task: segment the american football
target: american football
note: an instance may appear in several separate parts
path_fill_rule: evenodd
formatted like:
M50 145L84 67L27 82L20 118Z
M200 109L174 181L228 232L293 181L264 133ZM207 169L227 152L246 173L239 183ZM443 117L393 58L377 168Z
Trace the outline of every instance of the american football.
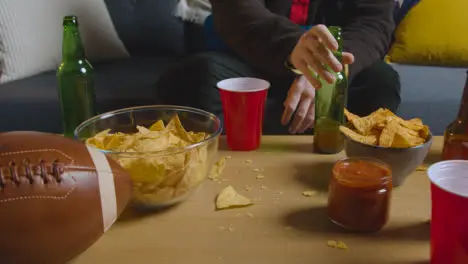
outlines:
M0 247L1 263L33 263L62 264L68 262L91 246L111 227L130 200L132 188L130 177L119 164L102 153L79 142L59 135L37 132L9 132L0 134L0 232L2 236Z

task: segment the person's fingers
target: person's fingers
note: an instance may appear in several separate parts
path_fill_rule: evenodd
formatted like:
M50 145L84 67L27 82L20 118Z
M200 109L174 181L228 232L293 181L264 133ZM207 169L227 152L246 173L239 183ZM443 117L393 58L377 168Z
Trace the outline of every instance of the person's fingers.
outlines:
M297 86L297 80L295 80L290 89L287 97L283 104L284 105L284 109L283 114L281 119L281 123L284 125L288 124L293 114L296 109L300 99L301 95L300 91L298 91Z
M312 52L315 56L316 60L318 60L319 61L321 65L328 65L332 70L336 72L340 72L342 69L342 65L329 49L328 49L323 45L320 43L316 42L311 44Z
M308 97L302 97L298 107L295 114L294 118L290 127L289 130L290 133L293 134L297 133L303 122L307 116L308 111L310 106L312 102L312 98Z
M320 81L317 78L318 76L314 69L310 66L308 66L307 69L308 74L305 74L306 79L310 82L309 83L313 85L315 89L320 89L322 85Z
M301 71L310 83L313 84L316 89L318 89L322 86L320 82L316 77L317 74L323 78L326 78L326 74L315 58L313 53L307 48L303 50L302 63L300 64L301 70L300 68Z
M320 24L313 27L312 26L311 30L307 33L314 37L321 43L331 50L334 51L338 49L338 43L336 40L325 25Z
M354 55L350 53L346 52L343 52L342 54L342 58L343 64L350 64L354 63Z
M317 79L317 75L314 69L309 65L307 65L307 62L303 61L302 62L300 65L299 69L303 74L303 75L316 89L320 89L321 85L320 81Z
M309 62L309 67L317 74L323 79L325 80L329 83L333 83L335 80L335 78L321 63L314 59L314 61L310 63ZM319 81L317 81L318 85L322 86L321 85ZM315 87L315 83L310 82L314 85Z
M305 118L300 127L298 130L298 133L304 133L307 129L312 128L314 124L315 114L315 104L313 99L312 102L310 105Z

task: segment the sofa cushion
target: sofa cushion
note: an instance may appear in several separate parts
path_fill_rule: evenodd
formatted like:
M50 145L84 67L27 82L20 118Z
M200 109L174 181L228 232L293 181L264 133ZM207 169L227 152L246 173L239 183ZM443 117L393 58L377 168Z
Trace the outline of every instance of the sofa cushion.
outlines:
M115 26L120 37L132 56L142 56L161 55L165 56L172 55L183 55L185 51L184 34L184 22L173 15L177 4L177 0L105 0L107 6Z
M58 90L54 70L39 75L2 85L0 92L0 113L3 113L0 125L0 131L21 130L33 130L57 133L62 132L61 125L60 108L58 96ZM108 63L94 64L96 75L96 90L99 112L104 112L121 108L154 103L156 97L154 84L164 68L175 60L171 58L134 58Z
M118 36L103 0L82 0L78 1L62 0L1 0L0 5L0 57L2 64L2 74L0 78L0 83L4 83L33 75L42 72L55 69L61 61L62 41L62 20L64 16L72 14L78 16L79 26L87 57L92 61L129 57L127 51Z
M395 70L399 73L401 82L401 93L402 101L397 113L404 118L408 119L416 117L420 117L431 129L434 134L438 135L442 135L447 125L455 119L458 111L466 78L466 73L467 69L463 68L440 67L430 66L417 66L397 64L391 64Z
M395 34L395 40L389 52L389 57L391 61L399 63L425 65L450 66L468 66L468 35L463 30L468 23L468 16L465 15L468 8L468 1L464 0L452 0L448 1L432 0L421 1L412 8L396 29Z

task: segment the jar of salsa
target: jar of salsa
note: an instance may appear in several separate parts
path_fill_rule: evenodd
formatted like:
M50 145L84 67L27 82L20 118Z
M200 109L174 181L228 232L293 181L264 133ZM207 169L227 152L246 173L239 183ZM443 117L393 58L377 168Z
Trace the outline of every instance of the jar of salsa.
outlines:
M337 161L333 168L333 174L329 184L328 211L328 216L332 222L349 230L364 232L374 232L379 230L387 223L389 212L392 189L392 178L390 166L381 161L371 158L347 158Z

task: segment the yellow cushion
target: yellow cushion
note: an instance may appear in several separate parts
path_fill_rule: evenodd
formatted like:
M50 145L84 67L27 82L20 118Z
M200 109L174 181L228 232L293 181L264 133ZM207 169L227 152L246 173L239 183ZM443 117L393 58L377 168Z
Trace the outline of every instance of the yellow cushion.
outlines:
M412 8L397 28L395 34L395 40L388 54L388 59L392 62L410 64L435 65L448 66L468 66L468 0L422 0Z

